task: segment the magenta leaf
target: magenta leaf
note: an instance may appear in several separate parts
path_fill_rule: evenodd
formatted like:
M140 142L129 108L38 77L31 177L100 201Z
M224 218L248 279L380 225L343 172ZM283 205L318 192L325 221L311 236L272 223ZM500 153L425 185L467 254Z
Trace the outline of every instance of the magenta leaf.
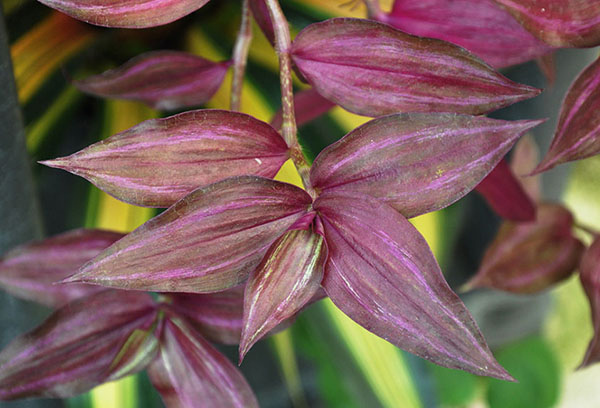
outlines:
M63 285L56 283L76 272L80 267L123 236L123 234L109 231L80 229L66 232L44 240L26 244L16 248L7 253L0 261L0 287L15 296L56 308L75 299L95 293L103 289L90 285L81 284Z
M240 344L240 362L254 344L280 323L296 314L303 306L309 302L318 291L323 277L323 269L327 256L327 252L322 236L310 230L293 230L287 232L273 244L256 270L251 274L246 287L244 301L244 322Z
M593 0L494 0L508 11L527 29L533 34L552 46L559 47L592 47L600 44L600 2Z
M592 244L583 255L580 266L580 277L582 284L590 303L592 320L594 331L594 336L590 342L583 361L580 367L585 367L593 363L600 361L600 237L597 237Z
M156 309L152 298L144 293L113 291L109 290L72 302L57 311L35 330L16 339L0 353L0 400L30 397L69 397L88 390L95 386L136 372L144 368L156 354L158 342L153 333L156 316Z
M396 0L390 14L385 18L385 22L401 30L414 35L440 39L460 46L468 50L495 68L502 68L535 59L550 52L552 48L539 40L522 27L510 14L491 0Z
M73 82L76 87L83 91L97 96L141 101L157 109L170 110L200 105L208 102L220 87L229 66L229 62L217 63L188 53L176 51L154 51L139 55L126 63L122 66L84 79Z
M563 102L556 132L553 139L548 152L533 173L539 173L550 169L559 164L575 160L583 159L600 153L600 117L596 114L600 108L600 57L582 72L571 86Z
M339 191L358 192L377 197L391 205L408 218L446 207L472 190L495 166L521 135L542 121L520 121L510 122L480 117L445 114L397 114L375 119L354 130L339 141L323 150L315 160L311 172L311 179L315 188L326 191Z
M531 87L512 82L460 47L438 40L421 38L409 35L384 24L367 20L339 18L310 25L298 34L292 45L292 59L308 82L323 96L350 111L364 116L379 116L402 111L411 112L451 112L471 114L481 114L536 96L540 91Z
M562 206L555 204L539 204L536 222L518 223L504 222L493 242L486 251L477 274L467 286L472 287L488 287L516 293L534 293L545 289L556 283L568 278L576 269L584 249L583 244L572 235L573 218L570 212Z
M475 189L481 194L496 213L502 217L514 221L535 221L536 205L513 173L506 160L501 160L495 168L479 183Z
M249 0L249 5L253 16L256 22L265 36L272 45L276 44L275 43L275 35L273 25L265 0Z
M461 369L477 374L511 380L510 375L495 361L471 315L458 297L448 286L425 240L405 218L386 204L364 195L325 193L316 200L314 206L323 222L329 253L323 285L329 297L342 311L365 328L399 347L442 366Z
M334 103L322 97L318 92L311 88L299 92L294 95L294 103L296 122L298 126L302 125L326 113L337 105ZM272 117L271 124L274 128L279 129L282 124L282 111L281 109Z
M103 140L67 157L41 162L48 166L64 169L85 178L103 190L121 200L136 205L152 207L168 207L195 189L229 177L247 175L273 177L288 157L286 144L277 132L269 125L245 114L219 110L197 110L183 113L163 119L154 119L143 122L130 129Z
M151 382L160 393L166 406L172 408L228 407L247 408L258 407L258 403L252 391L242 375L227 359L207 342L204 338L182 319L167 319L165 323L162 335L159 356L153 361L148 370Z
M163 25L179 19L197 10L206 4L210 0L109 0L38 0L44 4L77 19L100 26L126 28L145 28Z
M86 265L67 281L84 282L127 289L169 292L189 292L204 293L221 291L241 283L260 262L270 245L307 211L312 201L307 193L295 186L259 177L246 176L225 180L195 191L158 216L152 219L110 247Z

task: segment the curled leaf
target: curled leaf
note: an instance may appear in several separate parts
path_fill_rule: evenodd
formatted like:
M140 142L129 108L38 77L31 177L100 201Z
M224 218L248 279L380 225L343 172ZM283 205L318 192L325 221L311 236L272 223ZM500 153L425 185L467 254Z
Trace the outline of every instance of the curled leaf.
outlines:
M244 322L240 344L240 362L254 344L280 323L296 314L303 306L309 302L318 291L323 277L323 267L327 257L327 252L322 236L310 230L293 230L287 232L273 244L263 259L261 263L251 275L246 286L244 301Z
M127 28L145 28L163 25L179 19L197 10L206 4L210 0L179 0L175 1L167 0L48 0L38 0L43 4L79 20L92 24L108 27Z
M44 240L26 244L16 248L7 253L0 261L0 287L18 297L40 303L55 308L78 298L90 295L103 289L89 285L82 284L62 285L56 283L76 272L80 267L123 236L123 234L109 231L80 229L66 232Z
M153 361L148 370L149 377L152 383L161 395L166 406L178 408L221 407L244 408L258 408L258 403L252 391L242 375L221 353L214 348L197 332L182 319L168 319L165 323L162 336L159 356Z
M495 68L502 68L535 59L550 52L552 48L539 40L522 27L510 14L491 0L423 0L419 1L407 0L396 0L390 13L383 21L401 30L414 35L440 39L463 47L471 52Z
M584 252L580 265L580 277L582 284L590 303L592 322L594 330L594 335L590 342L584 358L581 367L585 367L596 362L600 361L600 237L597 237L589 248Z
M334 103L324 98L312 88L298 92L294 96L294 105L297 125L299 126L308 122L326 113L334 107L336 107ZM282 124L282 111L281 109L272 117L271 124L274 128L279 129Z
M528 30L533 34L550 45L557 47L592 47L600 44L600 2L593 0L494 0L509 12Z
M472 287L488 287L516 293L534 293L545 289L552 285L569 277L576 269L584 249L583 244L572 235L573 218L570 212L562 206L554 204L540 204L537 213L537 218L534 222L518 223L507 222L503 223L495 239L486 251L477 274L467 286Z
M494 167L523 133L542 122L538 121L520 121L510 122L480 117L446 114L418 114L397 114L375 119L354 130L339 141L324 149L315 160L311 172L311 179L314 187L323 191L358 192L379 198L398 210L406 217L412 217L446 207L472 190Z
M16 339L0 353L0 400L34 397L53 397L62 398L72 396L88 390L104 382L113 380L136 372L144 368L156 354L158 342L153 334L156 312L155 305L151 297L144 293L113 291L105 291L73 302L57 311L35 330Z
M200 105L208 102L220 87L229 66L229 62L217 63L188 53L176 51L155 51L142 54L129 61L122 66L84 79L73 82L76 87L85 92L103 97L134 100L143 102L157 109L170 110Z
M534 171L534 173L539 173L550 169L559 164L575 160L583 159L600 153L600 118L597 113L600 108L600 57L582 72L570 87L563 102L556 132L552 141L548 152L542 161Z
M130 129L103 140L67 157L41 162L46 165L66 170L85 178L106 192L123 201L136 205L152 207L168 207L195 189L229 177L247 175L273 177L288 157L286 144L277 132L269 125L245 114L219 110L198 110L183 113L163 119L146 120Z
M378 22L358 19L338 18L310 25L300 32L293 43L291 52L293 60L307 81L323 96L350 111L364 116L379 116L402 111L413 112L451 112L471 114L479 114L491 111L537 95L539 91L528 86L512 82L460 47L438 40L415 37Z
M127 289L169 292L189 292L202 293L217 292L234 286L245 280L250 272L257 266L272 243L306 212L312 201L306 192L292 185L258 177L246 176L224 180L193 192L113 245L87 264L76 274L67 280L71 282L84 282Z
M442 366L461 369L480 375L490 376L502 379L511 379L510 375L497 363L488 348L476 324L460 299L448 286L425 240L404 217L386 204L367 196L336 193L324 193L315 202L314 206L323 222L329 253L323 285L329 297L348 316L368 330L401 348Z

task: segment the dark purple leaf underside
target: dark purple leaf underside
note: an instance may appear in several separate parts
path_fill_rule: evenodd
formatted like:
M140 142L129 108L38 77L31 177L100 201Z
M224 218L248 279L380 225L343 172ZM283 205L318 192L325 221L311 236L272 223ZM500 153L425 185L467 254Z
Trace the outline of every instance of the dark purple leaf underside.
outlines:
M330 298L343 312L371 332L412 353L446 367L462 369L480 375L485 375L503 379L511 379L510 375L495 361L472 317L456 294L449 288L425 240L405 218L386 204L367 196L333 193L324 193L315 203L315 208L323 222L329 253L323 285Z
M600 153L600 116L598 112L600 108L600 57L582 72L571 86L562 105L557 129L548 152L539 166L535 170L536 174L550 169L559 164L575 160L583 159Z
M472 190L494 167L523 133L542 122L538 121L520 121L510 122L480 117L446 114L425 114L417 113L391 115L373 120L354 130L339 141L323 150L315 160L311 172L311 179L314 187L324 191L359 192L379 198L395 208L408 218L446 207Z
M414 35L440 39L460 46L468 50L495 68L502 68L535 59L550 52L552 48L539 40L522 27L510 14L491 0L396 0L392 10L384 21L401 30Z
M178 202L163 213L149 221L110 247L82 268L70 281L79 281L128 289L170 292L187 292L204 293L221 291L241 283L258 264L272 243L308 210L312 200L304 191L292 185L258 177L247 176L225 180L195 191Z
M53 397L62 398L76 395L104 382L137 372L146 366L157 350L157 342L152 332L156 316L156 310L152 298L144 293L113 291L105 291L73 302L57 311L35 330L16 339L0 353L0 400L30 397Z
M593 0L494 0L514 16L521 24L533 34L552 46L561 47L592 47L600 44L600 2Z
M294 104L296 120L297 125L300 126L326 113L337 105L334 103L322 97L318 92L311 88L299 92L294 95ZM278 130L282 124L282 110L280 109L274 116L271 121L271 125Z
M269 125L245 114L219 110L198 110L183 113L163 119L154 119L143 122L130 129L88 147L68 157L42 162L46 165L66 170L85 178L106 192L123 201L136 205L152 207L168 207L195 189L233 176L252 175L273 177L288 157L286 144L277 132Z
M161 395L166 406L170 408L207 408L220 407L243 408L258 408L258 403L251 389L242 375L233 364L211 345L197 332L182 319L169 319L165 323L159 356L153 361L148 370L151 382Z
M512 82L460 47L438 40L415 37L384 24L368 20L337 18L310 25L298 34L292 45L292 58L304 77L321 95L352 112L367 116L378 116L400 112L451 112L471 114L479 114L491 111L537 95L539 90Z
M210 0L39 0L44 4L79 20L100 26L124 28L145 28L163 25L174 21L197 10L206 4Z
M265 36L273 46L275 43L275 35L273 25L265 0L249 0L249 5L253 16L256 22Z
M18 297L43 304L54 308L59 307L75 299L93 294L103 289L90 285L83 284L61 285L56 283L76 272L80 267L116 241L124 236L124 234L109 231L80 229L66 232L44 240L23 245L7 253L0 261L0 287Z
M580 266L580 277L582 284L590 303L592 322L594 331L594 335L590 342L581 366L584 367L600 361L600 237L597 237L592 244L583 255Z
M122 66L81 80L74 81L74 85L81 90L94 95L103 97L134 100L143 102L157 109L170 110L201 105L209 101L220 87L229 66L229 62L216 63L198 56L178 51L154 51L139 55Z
M572 235L573 218L569 211L560 205L552 204L541 204L538 208L536 222L518 223L505 222L501 227L496 237L486 252L483 259L478 273L468 285L472 287L488 287L516 293L534 293L545 289L556 283L569 277L576 269L584 249L583 244Z

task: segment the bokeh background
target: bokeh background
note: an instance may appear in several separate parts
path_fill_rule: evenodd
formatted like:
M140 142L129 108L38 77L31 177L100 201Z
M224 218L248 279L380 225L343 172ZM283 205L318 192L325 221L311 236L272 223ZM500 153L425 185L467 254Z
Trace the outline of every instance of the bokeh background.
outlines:
M0 253L26 241L80 227L91 227L130 231L157 213L154 209L138 208L116 201L82 179L61 171L37 165L36 161L70 154L96 141L133 126L143 120L177 113L155 111L135 102L97 99L83 94L69 84L68 77L80 78L119 65L141 52L162 49L185 50L213 60L229 60L239 23L239 0L214 0L194 14L166 26L143 30L106 29L87 25L54 11L33 0L2 0L0 99ZM360 328L324 299L300 315L293 326L252 348L241 368L257 395L262 407L404 408L423 407L600 407L600 365L576 372L592 332L587 302L576 276L553 289L534 296L515 296L484 289L462 294L499 361L520 381L515 385L435 366L404 352ZM483 252L497 230L500 220L478 195L471 194L445 210L412 219L432 247L450 284L457 290L476 271ZM492 114L502 119L551 118L533 134L544 153L550 143L562 97L577 74L597 56L597 50L561 50L555 54L556 80L551 86L534 61L502 72L513 80L546 89L541 96ZM600 156L551 170L543 176L544 198L565 203L584 224L600 228ZM63 401L37 400L0 403L0 407L148 408L164 406L144 373L96 388L85 395ZM276 54L259 29L255 26L241 110L267 122L279 107L279 85ZM366 17L361 1L331 0L281 0L284 11L292 25L293 34L312 22L336 16ZM367 119L338 109L301 127L299 137L311 157ZM37 325L50 311L0 293L0 347L4 347L15 336ZM207 107L228 109L230 76ZM288 162L277 178L296 184L299 180L292 165ZM235 347L220 347L235 362ZM382 1L383 10L389 9L391 1ZM17 88L11 84L13 72ZM305 86L297 81L298 90Z

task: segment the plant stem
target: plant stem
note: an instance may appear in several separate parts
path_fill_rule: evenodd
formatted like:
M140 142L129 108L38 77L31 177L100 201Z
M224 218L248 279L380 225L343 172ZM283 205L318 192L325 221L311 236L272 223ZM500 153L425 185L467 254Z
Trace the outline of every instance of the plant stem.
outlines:
M596 239L600 237L600 232L590 227L577 223L575 223L575 227L580 230L592 236L593 239Z
M231 111L240 111L241 103L241 98L243 82L246 68L249 49L252 39L252 30L249 4L249 0L242 0L242 11L240 27L234 48L233 55L233 75L230 104Z
M367 9L368 18L371 19L383 21L385 16L384 15L384 14L381 10L378 0L364 0L365 5Z
M275 47L279 60L280 78L282 109L282 120L281 133L290 150L290 157L294 163L302 179L306 191L314 198L316 194L310 182L309 174L310 166L306 160L297 139L297 127L295 118L293 89L292 84L292 66L290 53L291 47L291 40L288 22L285 17L277 0L266 0L266 4L273 24L275 39Z

